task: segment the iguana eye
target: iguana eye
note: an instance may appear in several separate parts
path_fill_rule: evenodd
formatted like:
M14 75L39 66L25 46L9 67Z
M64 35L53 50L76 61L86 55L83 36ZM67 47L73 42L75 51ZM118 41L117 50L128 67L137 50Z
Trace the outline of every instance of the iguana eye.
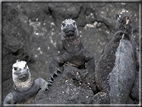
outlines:
M120 17L119 16L117 13L116 18L116 19Z
M27 65L25 65L24 69L28 68L27 67Z
M74 27L76 23L74 21L73 23Z
M65 23L62 22L62 26L65 27Z
M18 68L16 67L14 67L15 72Z
M121 15L117 14L116 17L116 19L120 19L121 17Z

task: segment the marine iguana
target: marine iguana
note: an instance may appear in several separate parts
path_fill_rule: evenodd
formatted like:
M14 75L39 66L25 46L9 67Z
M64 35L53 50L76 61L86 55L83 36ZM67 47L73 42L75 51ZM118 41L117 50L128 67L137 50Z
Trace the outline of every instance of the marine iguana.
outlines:
M105 103L116 104L126 104L130 98L130 93L134 84L137 68L136 70L138 62L136 55L135 45L133 37L133 33L132 24L131 15L127 10L123 9L124 10L119 11L116 18L117 18L116 27L115 26L116 31L109 43L106 46L103 51L98 63L97 63L95 71L95 78L96 84L100 92L94 95L94 96L92 99L92 103L97 103L101 104Z
M51 61L49 65L49 70L51 74L49 81L52 82L54 80L54 76L57 76L58 74L58 72L60 72L62 73L64 69L64 65L70 65L80 69L86 69L87 67L88 72L90 75L94 75L95 69L95 64L93 55L92 55L86 50L81 42L81 40L78 31L77 26L75 20L69 19L65 19L61 24L61 31L62 47L62 51L59 55L54 57Z
M31 98L37 94L40 89L43 89L41 90L46 91L48 88L48 84L44 79L40 78L37 79L33 81L31 77L31 74L27 64L27 62L23 61L17 61L17 62L13 64L12 69L12 78L14 83L13 86L12 90L6 97L4 101L4 104L20 104L24 103Z

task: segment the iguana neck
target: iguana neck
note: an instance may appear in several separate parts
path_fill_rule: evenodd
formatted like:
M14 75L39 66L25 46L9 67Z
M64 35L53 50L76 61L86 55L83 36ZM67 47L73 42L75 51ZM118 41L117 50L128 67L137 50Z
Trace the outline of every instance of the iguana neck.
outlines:
M71 40L65 40L67 39L63 40L62 39L63 47L67 52L71 53L75 53L81 50L83 46L81 42L80 37L76 37L75 39Z
M17 88L15 89L21 92L26 91L31 88L33 84L33 81L30 77L27 81L23 82L14 82L14 86L15 84L14 88Z

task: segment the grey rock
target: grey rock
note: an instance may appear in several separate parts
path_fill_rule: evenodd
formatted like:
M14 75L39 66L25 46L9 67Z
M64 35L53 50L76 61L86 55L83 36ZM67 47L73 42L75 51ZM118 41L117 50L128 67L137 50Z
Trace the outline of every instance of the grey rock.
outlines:
M36 95L35 99L32 104L89 104L94 94L90 86L90 82L94 81L93 79L89 77L88 73L85 69L84 71L71 66L65 66L66 70L61 74L60 73L58 77L55 77L55 80L53 82L51 87L48 87L51 89L45 93L41 91Z
M70 18L74 18L78 17L79 13L81 10L81 8L82 4L80 3L49 3L48 6L49 6L49 10L54 18L58 20L65 20L63 18L67 19Z
M134 84L133 89L132 87L131 95L130 95L134 102L134 103L138 104L139 102L139 93L140 95L139 91L140 87L139 89L139 72L137 73L135 79L136 77Z
M104 92L98 92L100 93L95 94L92 99L91 102L91 104L109 104L110 102L109 96Z

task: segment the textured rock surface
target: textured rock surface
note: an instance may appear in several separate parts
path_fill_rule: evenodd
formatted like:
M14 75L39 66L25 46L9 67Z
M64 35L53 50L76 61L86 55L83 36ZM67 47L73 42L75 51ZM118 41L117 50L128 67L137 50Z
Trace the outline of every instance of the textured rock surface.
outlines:
M135 82L133 88L131 92L131 98L133 99L134 103L138 103L139 101L139 88L140 90L139 83L139 74L137 72L135 79L136 77Z
M135 84L138 89L136 82L136 73L137 73L139 69L137 69L138 65L138 59L137 52L135 49L135 43L133 40L133 27L131 23L132 22L131 17L131 16L128 11L124 10L119 11L117 19L116 28L115 26L116 31L112 38L109 42L105 47L98 63L96 66L95 73L95 79L99 90L104 93L98 93L97 93L99 97L104 96L104 94L105 93L108 97L110 101L107 103L116 104L126 104L129 100L130 94L135 82ZM97 97L95 94L94 101L96 97L97 99ZM136 89L135 92L138 92L136 88L134 89ZM103 103L103 101L101 102L100 100L100 103Z
M53 81L52 85L47 93L42 93L44 92L40 91L39 92L36 96L35 101L32 103L37 104L70 104L89 104L94 94L90 86L91 82L95 81L93 80L95 79L91 77L86 70L80 70L76 68L71 66L67 66L62 74L59 74L59 77L55 77L55 81ZM93 88L94 92L97 92L96 87Z
M139 3L35 3L4 3L3 1L2 6L2 64L2 86L3 100L10 91L12 87L12 83L11 68L13 63L18 59L27 61L32 75L35 79L41 77L47 79L49 73L49 69L48 67L50 59L57 54L60 53L61 48L60 25L63 20L67 18L72 18L76 20L80 35L85 48L94 55L96 63L97 63L103 48L108 42L112 36L114 29L116 17L116 14L120 9L125 8L131 12L133 16L133 29L136 43L138 48L139 29L138 29L139 21L138 23L139 13L138 15L139 9Z

